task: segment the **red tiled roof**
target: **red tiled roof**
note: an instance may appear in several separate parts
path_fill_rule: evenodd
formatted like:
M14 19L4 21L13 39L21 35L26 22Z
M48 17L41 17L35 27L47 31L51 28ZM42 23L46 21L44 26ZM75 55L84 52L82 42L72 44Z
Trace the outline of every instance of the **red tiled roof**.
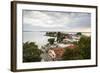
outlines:
M71 45L69 46L64 48L53 48L52 51L53 49L55 53L57 58L61 58L64 53L65 49L66 48L74 49L76 46L77 45Z
M61 58L64 53L64 48L55 48L53 49L56 55L56 57L60 58L60 56Z

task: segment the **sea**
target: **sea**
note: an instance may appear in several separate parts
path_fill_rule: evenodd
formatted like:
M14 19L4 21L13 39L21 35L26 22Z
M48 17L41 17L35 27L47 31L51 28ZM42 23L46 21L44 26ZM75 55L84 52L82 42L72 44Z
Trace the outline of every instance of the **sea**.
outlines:
M23 43L28 42L35 42L36 46L37 44L40 49L42 47L40 46L46 45L48 43L48 39L51 38L56 38L54 37L46 36L46 32L48 31L44 32L46 31L23 31L22 39L23 37ZM80 32L84 35L87 36L91 36L91 32ZM76 32L66 32L67 33L72 34L76 34ZM65 32L64 32L64 33L65 33Z

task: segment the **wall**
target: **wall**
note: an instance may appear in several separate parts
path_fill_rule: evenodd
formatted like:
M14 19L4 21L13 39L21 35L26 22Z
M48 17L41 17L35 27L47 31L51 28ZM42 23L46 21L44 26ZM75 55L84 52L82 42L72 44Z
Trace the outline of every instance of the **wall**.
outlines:
M10 7L11 9L10 5L10 1L12 0L0 0L0 73L14 73L10 71ZM86 68L69 69L57 70L43 71L35 71L34 73L87 73L85 72L91 73L95 73L93 72L98 73L100 72L100 66L96 67L88 68ZM96 0L38 0L39 1L52 2L60 3L75 4L92 5L99 5L99 0L98 1ZM100 55L100 50L99 48L98 53ZM31 72L25 72L27 73L33 73L31 70ZM99 65L100 63L100 57L99 58ZM30 0L33 1L37 1L37 0ZM99 37L98 42L100 39ZM97 26L100 27L100 25ZM100 35L100 33L99 35L98 38ZM23 73L24 73L24 72L20 72ZM19 71L18 73L20 73ZM99 11L100 13L100 10ZM100 32L100 29L99 30Z

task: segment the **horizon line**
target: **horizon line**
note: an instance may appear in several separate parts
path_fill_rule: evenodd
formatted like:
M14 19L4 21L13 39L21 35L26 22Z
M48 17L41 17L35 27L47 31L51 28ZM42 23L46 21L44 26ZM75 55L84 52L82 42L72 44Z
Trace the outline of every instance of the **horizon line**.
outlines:
M24 32L69 32L74 33L76 32L69 31L21 31ZM85 33L92 33L90 32L82 32ZM77 30L76 33L77 32L78 32ZM79 32L80 32L81 31L79 31Z

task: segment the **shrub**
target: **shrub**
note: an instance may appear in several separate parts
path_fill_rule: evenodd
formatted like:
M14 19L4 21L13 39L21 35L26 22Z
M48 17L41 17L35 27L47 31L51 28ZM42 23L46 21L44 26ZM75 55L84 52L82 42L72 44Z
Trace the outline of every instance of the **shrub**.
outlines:
M65 48L65 51L62 58L64 60L75 60L82 59L82 56L80 54L80 50L77 48L69 49L71 48Z
M41 59L40 55L42 52L43 51L39 50L37 45L33 42L27 42L23 44L23 62L34 62L41 61Z
M49 38L51 39L48 39L49 44L52 44L50 45L54 44L54 40L56 39L52 38Z

